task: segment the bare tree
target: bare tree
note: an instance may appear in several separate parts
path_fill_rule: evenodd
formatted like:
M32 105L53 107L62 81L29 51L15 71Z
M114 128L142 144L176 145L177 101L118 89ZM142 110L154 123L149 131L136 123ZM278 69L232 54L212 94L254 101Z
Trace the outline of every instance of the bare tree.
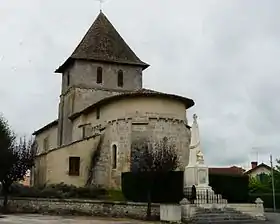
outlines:
M148 203L147 210L147 218L149 219L151 216L151 192L153 188L153 185L156 174L157 175L160 173L164 173L178 169L179 161L175 144L169 141L167 137L165 137L160 141L155 143L151 142L147 139L141 139L133 143L132 148L132 153L131 166L132 172L137 172L135 173L143 172L147 173L147 181L149 182L147 196Z
M32 168L34 164L37 148L35 141L31 140L27 141L25 138L21 139L17 142L15 134L12 131L6 120L2 117L0 117L0 180L2 187L2 193L4 197L3 207L5 212L7 210L8 196L10 188L13 182L23 180L28 170Z

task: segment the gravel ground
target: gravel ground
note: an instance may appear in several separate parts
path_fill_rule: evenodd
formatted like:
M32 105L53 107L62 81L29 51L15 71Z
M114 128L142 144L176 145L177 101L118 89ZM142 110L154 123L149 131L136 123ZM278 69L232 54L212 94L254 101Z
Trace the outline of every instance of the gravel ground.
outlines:
M267 223L270 224L279 224L280 222L280 213L266 213L266 215L268 219Z
M81 217L65 217L55 216L35 215L6 215L2 217L0 215L0 224L55 224L108 224L145 224L143 223L150 224L157 223L155 222L146 222L133 220L121 219L109 219L103 218ZM280 213L266 213L268 220L265 224L280 224Z

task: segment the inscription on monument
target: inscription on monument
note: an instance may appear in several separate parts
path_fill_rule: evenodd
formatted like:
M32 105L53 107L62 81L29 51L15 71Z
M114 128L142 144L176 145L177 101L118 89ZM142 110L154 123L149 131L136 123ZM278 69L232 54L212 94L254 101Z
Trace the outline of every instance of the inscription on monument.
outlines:
M207 174L206 170L202 169L201 168L198 172L198 176L199 184L206 184L206 178Z

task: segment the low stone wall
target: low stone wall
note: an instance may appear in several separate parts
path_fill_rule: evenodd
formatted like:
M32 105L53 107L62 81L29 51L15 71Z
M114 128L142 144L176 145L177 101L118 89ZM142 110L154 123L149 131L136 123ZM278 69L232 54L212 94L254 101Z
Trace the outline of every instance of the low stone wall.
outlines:
M36 213L45 214L68 215L85 215L89 216L112 217L117 217L124 218L126 217L140 219L145 219L147 207L147 204L143 203L123 202L113 202L92 200L70 199L45 199L23 198L9 198L9 211L16 213ZM159 218L160 213L158 204L152 204L152 217ZM1 206L4 200L0 199Z

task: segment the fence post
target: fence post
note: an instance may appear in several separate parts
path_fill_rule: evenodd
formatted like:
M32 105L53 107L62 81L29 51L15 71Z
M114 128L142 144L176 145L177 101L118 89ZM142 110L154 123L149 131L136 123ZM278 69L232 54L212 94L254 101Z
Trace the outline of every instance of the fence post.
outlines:
M265 220L264 209L263 203L262 199L258 198L255 200L256 205L258 209L258 211L257 216L256 214L257 219L261 220Z
M185 197L180 203L181 207L182 221L188 221L186 220L190 219L191 215L191 204Z

